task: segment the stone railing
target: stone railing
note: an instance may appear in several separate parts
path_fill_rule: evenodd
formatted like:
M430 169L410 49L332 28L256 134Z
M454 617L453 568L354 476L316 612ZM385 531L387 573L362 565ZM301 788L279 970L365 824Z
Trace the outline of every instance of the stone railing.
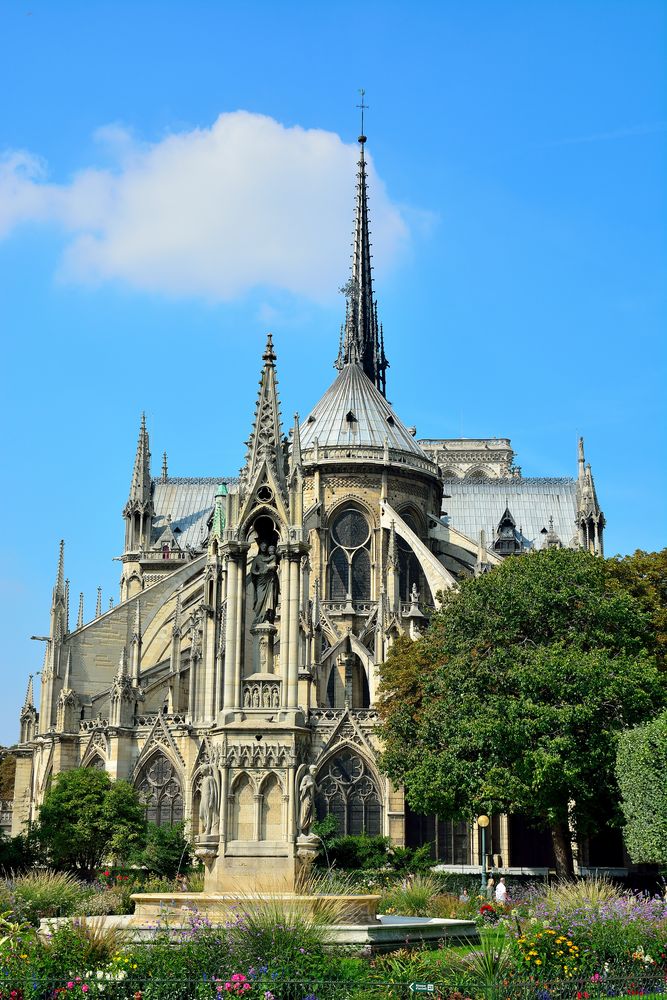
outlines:
M375 724L379 719L379 715L376 709L343 709L311 709L309 713L309 722L313 725L325 724L340 721L347 713L354 720L360 724Z
M377 602L371 601L349 601L345 600L337 601L326 600L321 602L322 609L329 615L337 615L350 614L367 615L371 613L376 606Z
M389 448L387 452L381 447L365 446L360 446L350 443L349 445L333 446L319 446L316 450L313 444L304 450L304 465L332 463L342 463L348 464L352 461L361 463L375 463L406 467L437 477L439 473L437 464L414 453L393 448Z
M87 733L108 726L108 719L97 717L97 718L85 720L80 720L79 725L79 733Z
M149 727L154 724L158 714L161 715L165 722L171 723L177 725L188 725L188 719L185 714L179 713L145 713L134 716L134 722L135 726L142 727Z

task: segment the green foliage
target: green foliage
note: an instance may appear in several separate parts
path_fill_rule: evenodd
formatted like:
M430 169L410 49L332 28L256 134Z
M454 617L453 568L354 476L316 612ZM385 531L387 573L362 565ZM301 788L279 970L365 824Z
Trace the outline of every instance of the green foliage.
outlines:
M431 854L431 844L425 844L419 848L401 847L391 847L389 853L389 860L392 867L397 873L412 874L429 872L434 863Z
M629 854L635 863L653 863L667 867L667 712L663 712L659 717L647 724L628 731L621 736L617 753L616 772L621 794L621 806L625 821L625 840Z
M667 548L657 552L646 552L638 549L633 555L606 560L607 573L611 583L636 598L649 616L653 646L660 662L664 665L667 660Z
M103 858L110 854L124 859L143 842L145 827L143 811L136 792L127 782L120 781L113 783L105 772L89 768L79 768L58 774L46 796L39 815L38 834L52 864L57 868L77 870L89 876L99 866Z
M618 732L651 717L665 702L665 684L650 653L649 618L637 600L609 581L604 562L585 553L563 549L509 559L489 574L463 582L459 590L443 595L443 606L419 642L396 641L382 670L382 767L396 783L403 784L412 809L457 819L470 819L477 811L521 811L533 824L551 829L560 872L571 871L567 827L570 818L581 835L596 830L599 798L618 799L614 768Z
M16 757L10 753L4 753L0 758L0 799L5 800L9 800L13 799L14 791L16 764Z
M379 912L386 914L395 914L403 916L432 916L433 901L439 892L439 880L426 876L416 876L415 878L407 880L402 885L397 885L383 894L379 906Z
M136 858L137 862L155 876L172 879L180 872L184 872L189 868L191 859L191 847L184 834L184 824L180 823L169 826L158 826L153 823L148 823L145 847Z
M367 869L378 868L386 863L389 846L389 838L380 836L351 835L342 837L337 837L330 840L327 849L328 860L330 865L345 869Z
M70 916L83 901L94 894L94 889L70 873L48 870L22 874L11 881L10 887L14 903L14 912L17 919L23 920L37 926L42 917Z
M28 870L36 864L39 856L39 847L35 833L24 835L20 834L14 837L10 837L0 834L0 872L6 875L12 873Z

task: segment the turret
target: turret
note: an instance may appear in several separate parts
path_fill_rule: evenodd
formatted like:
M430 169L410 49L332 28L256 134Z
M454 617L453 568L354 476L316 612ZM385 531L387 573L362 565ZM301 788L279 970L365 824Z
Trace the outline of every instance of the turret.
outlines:
M125 553L138 553L149 548L153 514L152 487L151 479L149 437L146 427L145 414L142 414L140 429L128 499L123 510L125 522Z
M35 737L37 730L37 726L38 714L34 705L33 682L33 676L32 673L29 677L24 703L19 717L20 725L19 743L31 742Z
M127 651L124 646L121 652L117 671L110 689L110 705L109 722L110 726L127 728L132 726L134 721L134 710L137 694L132 685L127 666Z
M78 732L78 728L80 708L80 701L77 694L72 685L72 652L69 648L67 655L65 671L62 688L58 697L56 727L57 731L63 733L73 733Z
M604 552L603 541L603 531L606 522L598 502L590 464L585 462L584 441L580 437L578 447L577 507L577 524L580 546L593 554L603 556Z

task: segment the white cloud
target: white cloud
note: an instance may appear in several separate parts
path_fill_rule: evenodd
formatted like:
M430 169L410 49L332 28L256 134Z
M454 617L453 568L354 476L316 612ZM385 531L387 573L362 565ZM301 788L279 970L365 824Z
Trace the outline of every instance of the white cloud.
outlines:
M142 143L118 125L106 126L95 133L114 163L110 169L90 168L78 172L68 184L48 183L43 162L27 152L11 152L0 161L0 237L8 235L17 224L29 221L60 225L68 236L59 273L68 281L91 283L116 280L138 289L175 296L201 296L213 300L232 300L254 287L275 288L320 301L331 298L346 278L349 260L357 150L332 132L286 127L269 117L244 112L222 114L211 128L173 134L154 144ZM368 155L369 193L373 242L378 251L374 263L380 270L393 262L407 244L410 235L405 212L390 201Z

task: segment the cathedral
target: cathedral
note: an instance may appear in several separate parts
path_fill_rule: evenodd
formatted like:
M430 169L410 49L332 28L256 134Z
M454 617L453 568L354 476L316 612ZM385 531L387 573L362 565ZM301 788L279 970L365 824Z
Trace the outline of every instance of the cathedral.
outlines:
M138 788L149 820L161 825L184 821L207 870L207 886L215 890L263 871L289 883L308 844L311 819L334 815L341 833L385 834L396 844L432 843L435 859L456 866L479 864L477 839L469 825L412 815L402 795L377 769L376 700L379 667L397 635L419 636L443 591L512 557L547 547L580 547L602 555L604 519L580 439L576 477L524 478L508 439L418 439L386 400L388 362L373 286L364 135L359 137L352 262L334 381L306 417L284 433L277 390L275 345L269 334L261 360L261 381L244 464L238 476L170 478L165 455L160 475L153 476L148 428L142 417L126 505L119 603L85 621L82 596L73 625L61 542L37 709L31 677L20 716L13 822L15 835L34 819L53 775L78 766L101 768ZM541 862L517 819L493 817L490 850L504 867ZM313 818L302 802L311 793Z

